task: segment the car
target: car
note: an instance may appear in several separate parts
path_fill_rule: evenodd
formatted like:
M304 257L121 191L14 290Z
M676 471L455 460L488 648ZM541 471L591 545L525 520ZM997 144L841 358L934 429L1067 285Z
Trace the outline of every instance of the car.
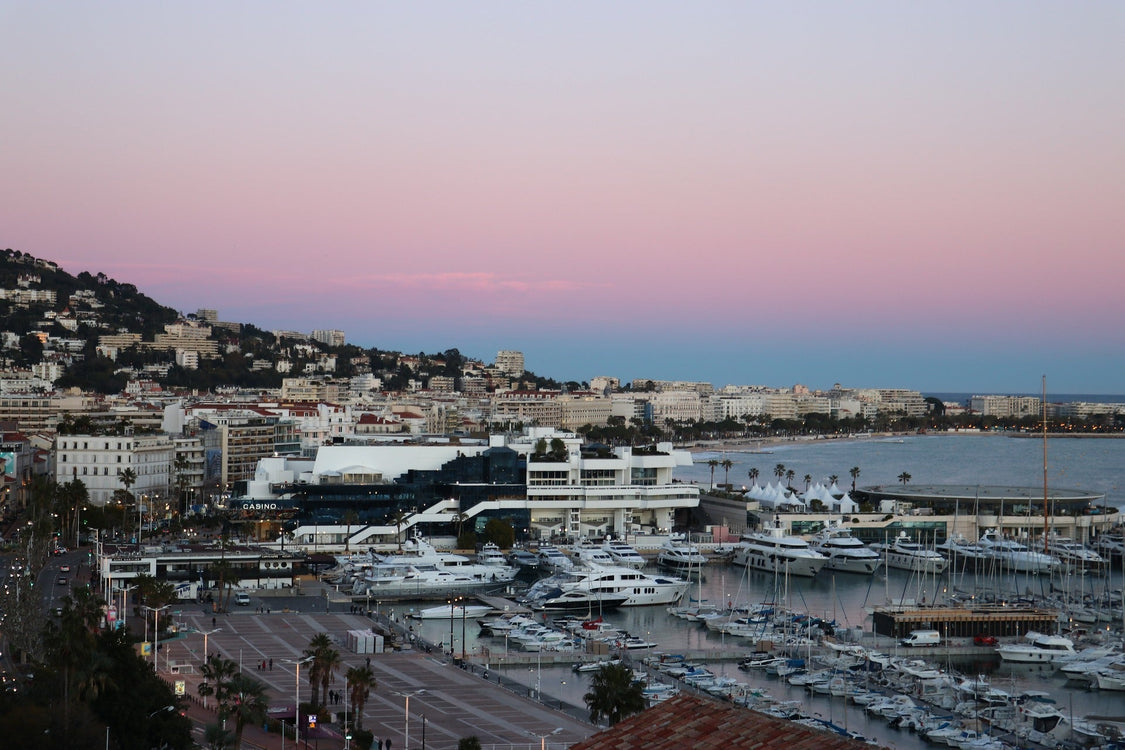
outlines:
M63 573L67 573L71 572L71 566L69 565L64 565L60 566L60 572Z
M237 592L235 595L235 601L236 605L247 606L250 604L250 596L245 592Z
M68 578L65 576L59 576L56 580L56 584L62 586L68 585Z
M998 641L995 636L984 634L979 634L974 637L973 642L975 646L987 646L991 647L997 645Z

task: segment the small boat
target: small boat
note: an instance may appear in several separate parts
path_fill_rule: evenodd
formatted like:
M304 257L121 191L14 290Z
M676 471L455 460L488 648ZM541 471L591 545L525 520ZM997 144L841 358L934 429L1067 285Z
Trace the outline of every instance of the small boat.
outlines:
M493 608L487 605L453 605L449 606L437 606L415 611L408 613L408 617L416 619L478 619L492 612Z

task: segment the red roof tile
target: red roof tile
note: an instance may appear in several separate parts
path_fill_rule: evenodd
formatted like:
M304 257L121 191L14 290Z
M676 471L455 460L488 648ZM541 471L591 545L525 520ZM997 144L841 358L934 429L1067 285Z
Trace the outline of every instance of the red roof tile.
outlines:
M821 730L730 704L681 693L582 741L570 746L570 750L854 750L870 748L867 744L825 730Z

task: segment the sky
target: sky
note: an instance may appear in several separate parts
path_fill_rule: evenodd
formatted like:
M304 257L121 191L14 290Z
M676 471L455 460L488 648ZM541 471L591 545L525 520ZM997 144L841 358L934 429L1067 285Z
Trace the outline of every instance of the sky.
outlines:
M350 344L415 353L451 349L491 362L500 348L521 350L531 371L562 380L586 381L597 375L785 386L907 387L925 391L1038 392L1043 375L1056 393L1125 393L1125 20L1121 2L408 2L7 2L0 4L0 245L58 262L67 272L105 273L182 312L216 308L221 319L289 330L343 329Z

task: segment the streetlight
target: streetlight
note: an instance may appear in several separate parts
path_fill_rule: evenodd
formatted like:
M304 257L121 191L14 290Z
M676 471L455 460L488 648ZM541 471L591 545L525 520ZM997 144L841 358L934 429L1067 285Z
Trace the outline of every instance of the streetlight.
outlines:
M528 734L533 737L539 738L541 741L541 750L546 750L546 738L557 734L564 729L560 727L544 734L540 734L529 730Z
M409 702L411 697L421 694L425 692L425 688L421 688L409 693L405 693L400 691L392 691L396 694L405 697L405 711L404 734L405 739L404 744L404 750L409 750Z
M313 656L309 656L304 659L295 661L293 660L283 660L296 665L295 696L295 738L294 747L299 746L300 710L299 704L300 682L300 666L312 660ZM284 749L284 740L285 734L284 729L282 726L282 750Z
M159 612L170 607L170 603L156 608L145 605L145 609L152 611L154 613L153 658L153 663L154 671L158 671L157 666L158 636L158 630ZM147 619L146 626L147 628Z
M168 712L175 710L176 706L172 705L167 705L149 714L147 718L151 718L159 713Z
M221 626L220 628L215 628L209 631L201 631L204 637L204 664L207 664L209 661L208 640L208 635L218 632L222 630Z

